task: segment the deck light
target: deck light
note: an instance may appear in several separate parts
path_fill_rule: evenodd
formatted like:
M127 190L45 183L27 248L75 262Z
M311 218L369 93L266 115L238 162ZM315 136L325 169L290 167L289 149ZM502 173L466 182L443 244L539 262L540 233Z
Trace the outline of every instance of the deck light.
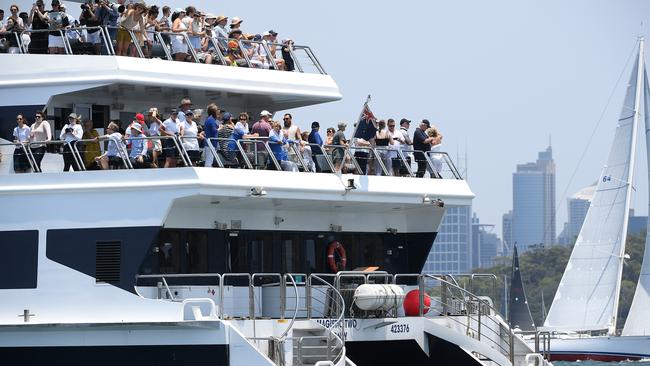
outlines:
M253 196L258 197L267 195L267 193L264 189L263 187L252 187L250 191L250 195Z

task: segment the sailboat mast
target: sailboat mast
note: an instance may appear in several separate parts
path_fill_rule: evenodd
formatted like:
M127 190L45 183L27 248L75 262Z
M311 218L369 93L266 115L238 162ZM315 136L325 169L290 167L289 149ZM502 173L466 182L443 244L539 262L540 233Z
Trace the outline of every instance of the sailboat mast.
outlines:
M622 275L624 260L629 214L628 215L631 198L631 193L636 154L637 133L640 116L640 109L642 93L644 85L645 64L644 63L644 37L639 37L639 48L637 74L637 81L635 95L634 109L630 157L630 169L628 170L627 189L627 196L625 204L625 212L621 236L621 240L620 253L618 253L618 259L620 263L618 270L613 311L612 324L608 332L611 336L615 334L620 296L620 289L622 281Z

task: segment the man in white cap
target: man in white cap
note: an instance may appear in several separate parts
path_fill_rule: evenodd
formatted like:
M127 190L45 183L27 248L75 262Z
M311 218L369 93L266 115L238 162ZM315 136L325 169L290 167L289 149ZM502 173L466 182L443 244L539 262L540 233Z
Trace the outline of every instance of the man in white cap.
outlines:
M263 110L260 114L261 119L252 126L251 130L252 134L256 134L260 137L264 137L268 138L272 130L272 126L269 122L273 114L266 110ZM257 146L258 154L257 165L265 165L268 154L265 147L263 143L258 143Z
M143 135L142 134L143 129L140 123L135 123L131 125L132 140L131 141L131 151L129 157L134 168L142 168L147 167L148 155L147 156L148 150L146 140L142 139Z
M272 115L269 111L263 110L260 114L261 119L252 126L252 133L256 133L261 137L268 137L272 128L269 121Z

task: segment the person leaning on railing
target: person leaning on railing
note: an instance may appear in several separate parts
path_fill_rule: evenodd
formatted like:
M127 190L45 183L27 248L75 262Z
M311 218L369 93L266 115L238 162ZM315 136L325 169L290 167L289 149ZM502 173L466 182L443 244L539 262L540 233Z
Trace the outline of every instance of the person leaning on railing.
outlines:
M149 111L146 120L149 124L148 132L150 137L161 136L160 129L163 123L159 118L158 108L153 107L149 109ZM158 160L162 153L162 143L160 139L151 139L152 155L152 167L157 168L158 166Z
M119 127L115 122L110 122L106 129L107 134L96 138L97 141L108 140L107 150L100 156L95 158L95 161L100 164L101 169L106 170L112 167L116 169L122 167L123 167L123 161L120 157L118 149L123 147L122 136L119 132Z
M99 142L95 140L99 135L98 131L93 127L93 121L89 119L84 119L82 125L84 130L82 140L94 140L92 141L84 141L81 147L78 142L77 147L83 160L85 166L87 170L97 170L98 166L96 164L96 158L101 155L101 151L100 147Z
M186 120L180 123L180 129L179 134L181 138L182 144L186 151L193 165L196 166L201 157L201 151L199 145L199 140L202 140L204 137L203 133L199 133L198 126L194 120L194 114L192 110L185 111Z
M144 33L145 26L144 15L147 11L147 6L143 3L136 3L133 8L127 9L123 15L117 35L117 44L116 55L121 56L127 56L132 42L136 41L143 47L145 38ZM132 40L129 31L132 31L136 40ZM133 48L131 52L131 56L135 56L135 49Z
M179 34L174 36L171 43L172 55L176 61L187 61L188 46L185 41L185 34L187 30L187 26L183 21L186 15L185 9L177 8L172 16L172 32Z
M178 111L172 108L169 118L163 121L159 129L161 136L165 136L166 138L162 140L163 151L162 155L165 159L164 168L169 168L176 167L177 163L177 157L179 152L175 142L176 137L179 133L180 130L178 116Z
M425 172L427 169L427 160L425 155L431 148L431 143L433 140L433 138L428 136L425 131L430 127L430 123L427 119L423 119L417 129L415 130L413 140L413 149L415 150L414 157L418 167L417 170L416 176L420 178L424 177Z
M26 173L30 171L30 165L26 154L24 150L23 146L29 142L30 134L30 128L26 125L25 120L22 114L16 116L17 125L13 131L14 142L16 145L13 157L14 171L17 173Z
M46 13L48 23L50 31L48 38L48 54L61 54L65 53L65 50L62 30L70 24L67 15L61 9L61 4L59 0L52 0L51 4L52 10Z
M144 138L143 131L143 127L139 123L135 123L131 125L132 138L131 139L131 150L129 154L129 158L131 163L135 169L146 168L151 167L149 158L148 153L147 140L143 139Z
M68 117L68 122L62 129L59 138L67 143L63 145L63 154L64 166L63 171L68 171L71 169L77 171L81 169L75 161L70 145L74 141L82 139L83 135L83 128L78 124L79 116L72 112Z
M81 4L81 13L79 17L79 23L83 26L91 28L86 30L86 42L92 45L94 54L98 56L101 52L102 42L102 33L98 27L102 25L102 22L100 18L101 8L98 3L89 2L85 4Z
M30 138L32 143L37 142L47 142L52 140L52 133L50 123L46 119L45 113L40 111L35 113L35 122L31 125ZM36 165L40 171L42 160L47 149L45 144L31 144L30 147L35 160Z

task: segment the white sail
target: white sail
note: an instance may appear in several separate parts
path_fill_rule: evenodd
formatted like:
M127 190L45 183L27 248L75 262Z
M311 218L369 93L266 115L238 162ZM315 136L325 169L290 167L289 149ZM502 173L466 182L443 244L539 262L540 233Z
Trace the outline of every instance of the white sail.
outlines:
M626 336L643 335L650 335L650 236L650 232L646 236L644 254L641 270L632 304L623 330L622 335ZM646 147L648 158L648 162L650 162L650 88L648 84L647 73L644 74L644 114L646 137ZM648 169L648 181L650 190L650 163ZM648 226L650 228L650 221Z
M638 117L635 111L639 103L640 92L637 87L641 74L639 69L643 65L641 55L634 67L608 158L598 182L597 188L563 276L544 324L546 328L578 331L599 330L607 330L611 334L615 329L627 226L635 155L636 135Z

